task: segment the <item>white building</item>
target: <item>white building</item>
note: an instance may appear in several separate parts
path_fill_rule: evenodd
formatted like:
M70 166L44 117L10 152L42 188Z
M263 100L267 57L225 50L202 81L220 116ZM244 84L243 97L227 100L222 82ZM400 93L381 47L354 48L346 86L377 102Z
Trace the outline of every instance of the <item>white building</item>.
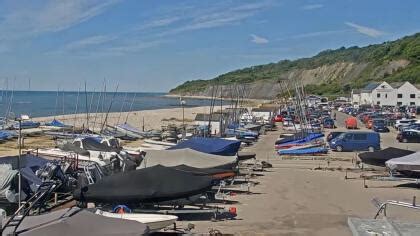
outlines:
M307 104L309 105L307 106L313 107L322 102L323 98L319 96L315 95L307 95L305 99Z
M412 106L420 106L420 90L409 82L405 82L397 88L396 95L397 105L400 106L405 106L403 105Z
M275 109L270 107L261 107L259 108L254 108L251 110L251 114L256 118L259 119L263 119L264 121L268 121L275 115L274 112Z
M210 129L212 134L218 134L220 129L220 113L215 113L210 116L209 114L198 113L195 118L194 121L195 125L206 127L210 124Z
M374 82L367 84L367 86L360 90L352 90L352 103L356 105L369 105L392 106L420 106L420 90L409 82L397 83L390 84L386 82L379 83Z

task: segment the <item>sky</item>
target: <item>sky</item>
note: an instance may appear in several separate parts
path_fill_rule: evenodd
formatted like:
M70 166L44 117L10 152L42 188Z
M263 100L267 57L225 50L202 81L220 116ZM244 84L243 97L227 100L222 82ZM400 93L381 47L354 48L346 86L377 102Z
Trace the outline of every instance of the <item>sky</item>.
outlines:
M104 82L111 88L118 86L118 91L165 92L187 80L210 79L227 72L249 66L274 62L284 59L293 59L312 56L325 49L333 49L345 46L363 46L387 41L420 32L420 1L415 0L211 0L7 0L0 0L0 88L13 88L17 90L47 90L54 91L58 88L75 91L87 84L88 90L101 90Z

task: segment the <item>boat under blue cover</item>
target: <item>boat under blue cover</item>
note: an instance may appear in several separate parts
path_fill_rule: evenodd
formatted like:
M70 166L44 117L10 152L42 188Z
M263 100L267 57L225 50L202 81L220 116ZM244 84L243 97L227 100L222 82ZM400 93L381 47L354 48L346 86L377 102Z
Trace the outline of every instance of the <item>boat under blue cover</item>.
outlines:
M45 126L61 127L63 128L66 127L71 127L55 119L54 118L51 122L45 123Z
M217 155L227 156L231 156L236 155L240 147L241 142L234 140L229 140L218 138L193 137L191 139L181 142L176 145L169 148L169 150L174 149L178 149L189 148L201 152Z
M15 129L19 129L19 125L20 126L22 130L23 129L38 128L40 126L40 122L30 121L31 120L27 121L22 121L20 125L19 124L18 122L14 124L13 123L13 128Z
M290 141L275 145L277 149L286 148L291 146L300 145L311 142L312 141L320 138L324 136L324 134L320 133L311 133L306 136L306 137L294 140L290 140Z
M278 153L280 155L311 155L322 154L326 154L328 151L328 149L324 147L310 147L312 148L294 149L290 149L292 150L287 149L279 150Z

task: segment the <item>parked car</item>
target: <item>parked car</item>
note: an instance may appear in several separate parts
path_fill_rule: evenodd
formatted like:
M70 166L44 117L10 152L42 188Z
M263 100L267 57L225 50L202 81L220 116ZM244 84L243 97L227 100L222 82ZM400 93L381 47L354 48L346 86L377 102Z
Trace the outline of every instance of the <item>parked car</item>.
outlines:
M285 117L283 120L283 126L293 126L294 124L292 118L288 117Z
M356 117L350 117L346 119L345 122L345 127L348 129L357 129L357 121Z
M329 142L343 133L345 132L340 132L336 131L338 132L331 132L327 135L326 140L328 142Z
M411 124L407 126L400 126L399 130L402 131L413 130L420 131L420 124L418 123L413 123L415 124Z
M401 132L398 134L396 139L400 142L404 142L405 143L409 142L420 143L420 132L412 130L408 130L410 131L405 131Z
M389 132L389 130L384 119L374 119L372 123L372 127L373 131L378 132Z
M369 119L369 121L368 119L365 125L366 128L371 129L372 129L373 125L373 119Z
M380 137L378 133L374 132L365 132L349 131L351 132L346 132L340 135L334 139L329 143L330 148L339 152L344 151L363 151L367 150L372 152L376 150L380 150Z
M415 119L403 119L399 120L396 120L395 126L394 124L395 129L399 130L400 127L403 126L412 124L417 122L417 120Z
M333 119L329 118L325 118L323 121L323 124L324 128L329 128L333 129L335 128L335 124Z
M276 115L274 118L274 122L283 122L284 118L282 115Z

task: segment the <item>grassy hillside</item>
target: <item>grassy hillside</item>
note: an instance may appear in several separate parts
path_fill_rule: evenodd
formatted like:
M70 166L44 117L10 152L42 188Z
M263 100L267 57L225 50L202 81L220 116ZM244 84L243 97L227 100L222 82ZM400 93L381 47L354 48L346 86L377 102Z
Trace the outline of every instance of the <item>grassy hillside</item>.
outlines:
M359 48L358 46L347 48L343 47L335 50L326 50L321 52L315 56L310 58L304 58L292 61L288 60L283 60L276 63L255 66L237 70L223 74L211 80L202 80L188 81L181 85L171 90L170 93L180 94L185 93L194 94L205 90L210 85L216 83L226 85L238 83L250 83L261 80L270 80L275 81L290 72L315 69L327 65L332 65L342 62L360 64L365 64L364 69L353 76L350 80L347 78L332 78L325 82L314 83L306 86L308 92L320 94L347 93L353 88L359 88L373 80L383 80L391 82L398 81L408 81L418 84L420 83L420 33L393 41ZM406 61L406 65L393 67L392 62L400 60Z

